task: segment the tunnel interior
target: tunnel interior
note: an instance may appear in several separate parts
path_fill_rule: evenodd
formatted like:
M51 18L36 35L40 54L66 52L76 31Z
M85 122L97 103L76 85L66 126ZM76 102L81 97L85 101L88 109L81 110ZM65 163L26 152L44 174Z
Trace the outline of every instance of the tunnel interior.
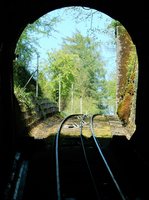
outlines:
M89 2L85 1L65 1L61 2L57 1L50 3L47 1L43 2L39 0L37 1L25 1L20 4L19 0L12 3L4 2L2 3L1 22L2 29L0 37L0 66L1 64L0 73L0 108L1 118L0 127L1 131L0 136L1 166L0 174L1 178L1 193L3 199L3 194L6 187L10 171L12 166L15 153L18 147L18 142L23 140L27 130L21 120L19 107L13 93L13 73L12 66L16 55L14 54L17 42L20 35L28 23L31 23L44 14L55 9L67 6L87 6L103 12L116 19L122 23L129 32L136 47L137 51L139 66L139 71L138 86L136 106L136 128L135 133L129 141L128 141L123 138L114 138L111 143L112 147L111 148L115 151L122 150L120 151L124 158L129 153L129 157L128 161L130 161L133 154L135 152L136 159L142 167L142 170L148 168L148 153L149 155L148 146L147 122L148 108L148 97L147 93L148 89L147 85L148 79L148 75L147 71L148 67L148 32L146 28L147 26L147 9L144 2L136 2L136 7L130 5L128 1L123 2L123 7L120 2L116 0L112 2L108 0L100 3L96 1ZM131 148L131 152L127 150L128 144ZM141 12L141 16L137 14Z

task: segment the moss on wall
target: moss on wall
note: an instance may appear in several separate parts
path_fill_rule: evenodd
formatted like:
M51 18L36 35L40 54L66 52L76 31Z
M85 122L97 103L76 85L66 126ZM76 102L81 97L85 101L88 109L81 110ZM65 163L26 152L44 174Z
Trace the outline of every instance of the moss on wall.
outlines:
M131 126L135 125L134 117L135 113L135 108L136 94L137 88L138 68L138 63L135 45L133 43L130 36L126 30L123 26L119 26L118 28L117 43L119 47L118 56L118 63L117 61L118 67L118 76L117 101L117 113L120 119L123 123L125 126L129 126L130 123L132 125Z
M132 97L128 92L124 97L122 101L119 103L117 112L119 117L123 123L125 125L129 124L128 123L128 120L130 115L131 107Z

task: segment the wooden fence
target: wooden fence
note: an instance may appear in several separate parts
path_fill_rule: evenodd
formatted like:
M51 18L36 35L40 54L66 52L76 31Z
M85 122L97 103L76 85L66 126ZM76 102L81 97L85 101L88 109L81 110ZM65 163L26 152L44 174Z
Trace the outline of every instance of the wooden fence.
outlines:
M51 102L47 99L42 99L40 100L36 100L34 103L35 106L31 109L29 108L24 111L22 111L23 116L23 120L24 120L26 125L30 127L31 126L35 124L37 122L42 119L44 119L49 116L55 114L53 113L58 113L58 107L56 103L53 103Z

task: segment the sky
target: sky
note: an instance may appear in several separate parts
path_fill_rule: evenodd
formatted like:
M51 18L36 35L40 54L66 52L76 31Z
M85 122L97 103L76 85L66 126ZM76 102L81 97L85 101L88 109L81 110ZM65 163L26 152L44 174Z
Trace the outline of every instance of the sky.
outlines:
M79 30L83 36L88 36L88 34L92 34L88 31L89 28L96 29L100 30L100 32L94 31L95 36L97 41L100 41L101 45L101 51L100 53L102 57L105 64L105 67L109 75L112 70L116 68L116 49L114 43L115 38L114 35L114 30L112 29L107 29L107 26L111 23L113 19L107 15L101 12L97 12L96 10L87 8L82 9L84 8L79 7L82 14L78 15L78 11L66 10L62 8L60 9L55 10L42 16L43 19L45 16L50 19L56 16L60 16L62 20L56 24L55 28L56 32L53 32L52 36L47 38L48 37L39 37L38 41L40 46L38 49L40 56L40 62L41 62L47 58L47 52L49 52L53 50L53 49L57 50L61 48L61 43L62 45L63 38L70 37L77 31L75 30ZM74 16L77 16L77 23L74 19ZM36 62L36 58L34 58L32 63ZM91 17L86 18L86 17L89 13Z

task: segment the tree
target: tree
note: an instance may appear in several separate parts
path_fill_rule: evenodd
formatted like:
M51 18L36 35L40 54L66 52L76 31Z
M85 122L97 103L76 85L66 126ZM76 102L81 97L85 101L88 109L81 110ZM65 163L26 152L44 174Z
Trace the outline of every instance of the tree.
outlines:
M107 113L110 114L115 114L116 112L116 94L117 82L117 78L116 78L117 76L116 71L112 71L110 75L110 77L107 82L107 87L106 85L107 89L107 94L106 103L108 106Z
M40 80L40 84L43 88L44 87L46 82L49 82L46 90L50 91L48 97L49 95L49 98L58 102L59 94L58 92L59 88L59 84L61 84L61 86L62 94L61 92L63 108L65 106L67 98L69 94L71 86L75 79L77 67L77 55L71 54L69 54L62 50L60 50L58 51L53 53L49 53L49 62L44 69L42 75L45 79L45 82L43 78L42 80L42 84Z
M72 83L73 85L73 95L75 99L82 98L83 102L83 106L90 98L90 101L94 102L92 108L96 107L96 111L103 113L104 108L103 104L103 100L102 91L106 89L105 84L105 74L106 72L103 65L99 52L99 44L95 42L92 38L82 36L80 32L77 31L72 37L65 38L62 46L62 49L56 52L49 53L49 63L45 69L45 79L50 82L49 85L49 90L51 93L51 97L57 101L58 101L58 89L59 79L61 82L61 86L62 94L61 92L62 100L62 104L63 110L69 104L72 93ZM87 110L87 106L85 109ZM99 103L100 100L100 105Z
M55 30L54 28L56 24L61 19L58 17L54 17L51 19L49 15L45 15L45 16L40 18L33 23L32 24L28 24L22 33L17 43L15 52L16 56L16 58L14 61L14 84L17 83L15 82L20 83L21 88L24 83L25 82L21 83L21 81L25 79L26 82L28 80L28 76L26 77L25 78L26 74L30 74L30 76L32 72L31 71L35 72L35 67L29 65L33 57L33 54L38 54L37 49L38 45L39 47L38 40L39 38L45 36L51 36L53 30L54 32ZM22 71L26 73L21 73ZM33 77L35 78L35 74Z
M66 52L76 54L78 55L80 62L80 64L78 68L78 74L77 74L75 83L76 85L77 91L83 98L90 97L91 97L98 101L100 99L101 103L102 101L102 97L100 94L103 89L104 91L105 76L106 72L103 65L103 62L100 55L100 44L90 37L86 36L86 37L82 36L80 32L78 31L74 34L72 38L67 38L65 39L63 47Z
M30 24L27 25L21 35L17 43L15 54L17 55L17 59L16 62L20 65L25 66L23 67L29 68L30 65L29 64L33 56L33 54L37 54L38 53L37 48L39 46L38 39L39 41L40 37L46 36L47 37L51 36L52 32L56 31L55 28L56 24L60 21L60 17L54 17L51 19L49 15L46 15L36 20L34 23Z

